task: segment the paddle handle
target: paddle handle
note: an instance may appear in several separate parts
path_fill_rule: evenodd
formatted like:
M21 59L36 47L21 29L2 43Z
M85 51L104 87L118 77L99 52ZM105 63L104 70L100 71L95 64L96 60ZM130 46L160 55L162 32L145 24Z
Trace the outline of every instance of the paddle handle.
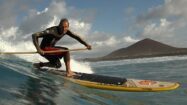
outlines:
M49 53L54 53L65 52L72 51L76 51L89 50L86 48L76 48L78 49L73 49L63 50L49 51L44 51L44 53L51 54ZM0 52L0 54L35 54L39 52L34 51L30 51L32 52Z

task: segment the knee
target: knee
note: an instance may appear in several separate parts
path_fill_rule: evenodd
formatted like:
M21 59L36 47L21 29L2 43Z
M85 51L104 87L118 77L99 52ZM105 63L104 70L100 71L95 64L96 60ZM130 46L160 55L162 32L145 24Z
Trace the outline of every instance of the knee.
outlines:
M66 51L65 53L66 55L70 55L70 51ZM70 50L68 48L64 50Z
M68 50L70 49L66 48L64 49Z
M66 47L59 47L63 50L70 50Z
M62 47L62 50L70 50L68 48L64 47ZM68 54L69 52L70 51L66 51L65 54Z

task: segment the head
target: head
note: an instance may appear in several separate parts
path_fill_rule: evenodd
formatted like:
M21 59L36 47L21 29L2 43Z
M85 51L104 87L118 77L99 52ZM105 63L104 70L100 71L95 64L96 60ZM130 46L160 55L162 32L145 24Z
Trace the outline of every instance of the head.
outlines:
M69 23L68 19L64 18L62 19L61 20L59 24L59 27L61 31L65 33L66 32L68 31L69 27Z

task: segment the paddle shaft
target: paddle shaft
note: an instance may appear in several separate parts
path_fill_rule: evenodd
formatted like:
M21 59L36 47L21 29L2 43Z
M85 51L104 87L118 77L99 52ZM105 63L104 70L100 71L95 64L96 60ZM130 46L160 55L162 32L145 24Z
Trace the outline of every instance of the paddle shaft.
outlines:
M87 48L77 48L79 49L74 49L62 50L48 51L44 51L45 54L56 53L62 52L73 51L78 51L87 50ZM34 51L30 51L32 52L0 52L0 54L35 54L39 52Z

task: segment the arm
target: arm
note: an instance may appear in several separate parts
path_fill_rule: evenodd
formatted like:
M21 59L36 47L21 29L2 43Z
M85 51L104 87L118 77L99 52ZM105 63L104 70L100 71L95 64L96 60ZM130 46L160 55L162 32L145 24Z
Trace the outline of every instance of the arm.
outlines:
M80 43L84 45L90 50L91 50L91 45L87 44L81 37L75 34L68 30L67 34L71 37L75 39L80 42Z
M45 53L40 49L38 38L45 36L48 32L48 30L44 30L46 31L39 32L32 34L32 37L33 43L35 46L38 52L42 55Z

